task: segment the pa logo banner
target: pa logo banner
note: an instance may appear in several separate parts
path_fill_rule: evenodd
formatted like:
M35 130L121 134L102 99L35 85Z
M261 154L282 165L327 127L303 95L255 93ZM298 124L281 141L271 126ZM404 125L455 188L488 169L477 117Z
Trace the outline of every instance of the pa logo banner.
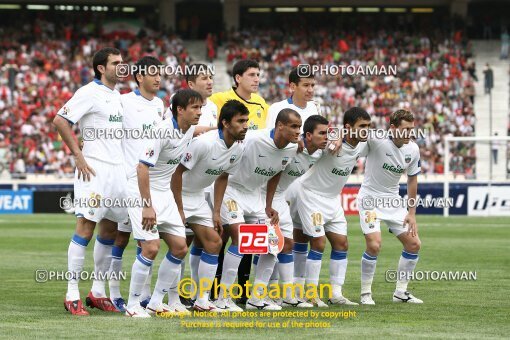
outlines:
M278 225L272 225L269 223L264 224L242 224L239 228L239 237L238 241L240 254L266 254L270 253L276 256L283 248L284 242L284 238Z

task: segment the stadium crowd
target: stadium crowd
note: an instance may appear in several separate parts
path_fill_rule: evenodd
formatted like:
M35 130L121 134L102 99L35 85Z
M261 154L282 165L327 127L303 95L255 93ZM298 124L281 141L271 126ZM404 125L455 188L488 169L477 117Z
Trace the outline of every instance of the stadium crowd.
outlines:
M398 76L346 77L318 75L315 96L323 111L333 124L339 124L342 112L352 106L362 106L372 115L375 128L386 128L389 114L396 109L404 107L414 112L417 118L416 125L426 131L426 138L417 138L421 149L422 173L443 173L444 135L467 136L474 135L475 117L473 110L474 92L473 64L469 63L470 47L459 31L449 38L441 35L408 35L402 32L375 31L370 34L349 34L319 30L309 33L299 32L289 35L276 30L266 31L240 31L230 35L226 46L227 63L231 64L242 58L252 58L260 61L262 72L260 92L269 104L288 96L287 75L291 68L303 63L315 64L398 65ZM166 56L165 64L172 65L189 62L190 58L179 37L152 31L150 35L103 37L84 34L71 28L55 29L55 24L38 20L20 30L3 29L0 47L0 146L7 161L5 165L12 173L55 173L61 175L72 174L74 166L72 158L51 125L51 121L58 110L79 87L92 80L93 74L88 61L96 49L111 44L121 50L125 61L134 61L146 53ZM454 173L473 174L475 162L474 148L459 144L453 154L451 168ZM167 103L171 94L185 85L183 80L176 77L164 77L159 96ZM121 93L127 92L136 85L129 80L121 85Z
M297 31L290 35L277 30L259 31L246 30L231 35L226 48L227 63L231 64L242 58L253 58L261 61L262 75L260 92L267 102L273 102L288 97L287 75L290 68L301 64L324 65L398 65L398 76L343 76L317 75L316 100L333 123L338 124L342 118L340 113L353 106L363 106L372 116L374 128L387 128L389 114L399 108L407 108L417 115L416 125L426 131L426 138L418 138L417 142L421 147L422 173L443 173L444 137L449 134L457 136L474 136L475 116L473 109L474 97L474 63L469 63L470 46L458 31L451 38L441 35L409 35L403 32L378 31L368 34L357 34L319 30L307 33ZM474 149L465 144L457 147L454 151L451 168L454 173L473 175L475 160Z

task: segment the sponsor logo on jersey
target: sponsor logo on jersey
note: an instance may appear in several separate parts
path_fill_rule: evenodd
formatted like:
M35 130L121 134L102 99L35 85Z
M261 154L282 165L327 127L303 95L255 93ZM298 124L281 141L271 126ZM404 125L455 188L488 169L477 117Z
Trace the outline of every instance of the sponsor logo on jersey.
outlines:
M405 161L406 163L410 163L411 159L411 155L410 154L406 154L405 157Z
M290 176L299 177L305 173L305 171L304 170L298 171L290 170L287 174Z
M399 166L401 165L397 165L397 167L396 167L393 165L386 163L383 164L383 169L384 169L397 174L402 174L404 171L404 169Z
M175 158L177 159L171 159L166 163L172 165L179 164L180 162L180 158Z
M334 169L333 167L332 173L339 176L349 176L351 172L351 170L348 166L345 170L341 169L337 169L336 166Z
M260 167L256 167L256 168L254 171L254 173L264 176L272 177L276 175L278 173L274 169L270 167L268 170L259 168Z
M150 124L143 124L142 127L142 131L146 131L152 129L152 126L154 125Z
M207 169L205 172L206 174L214 176L218 176L221 175L224 171L222 167L218 168L220 169Z
M111 115L111 113L109 117L109 122L120 123L122 123L123 119L123 116L119 114L115 115Z
M258 130L258 125L254 124L253 121L250 121L248 128L250 130Z

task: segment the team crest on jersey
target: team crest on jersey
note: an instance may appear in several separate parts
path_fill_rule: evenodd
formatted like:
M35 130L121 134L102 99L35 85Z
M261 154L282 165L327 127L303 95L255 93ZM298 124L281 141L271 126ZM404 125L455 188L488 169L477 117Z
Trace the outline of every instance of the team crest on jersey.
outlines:
M151 157L154 155L154 149L150 148L149 147L146 151L145 155L150 158Z
M67 106L64 106L62 110L62 115L66 116L67 115L68 115L70 110L69 109Z
M410 154L406 154L405 157L405 161L406 163L410 163L411 159L411 155Z
M97 193L92 192L90 196L89 202L89 206L92 208L97 208L101 205L100 204L102 197L100 194L95 194ZM92 215L94 214L92 213L90 214ZM90 213L90 211L88 212Z
M216 120L217 118L217 112L216 111L212 111L213 118Z
M282 160L282 165L283 167L287 165L289 158L290 157L284 157Z
M183 160L185 162L189 162L192 158L192 157L191 153L186 153L186 154Z
M231 164L234 163L237 157L237 155L232 155L230 159L230 162Z
M260 117L261 119L261 111L259 108L256 113L259 119Z

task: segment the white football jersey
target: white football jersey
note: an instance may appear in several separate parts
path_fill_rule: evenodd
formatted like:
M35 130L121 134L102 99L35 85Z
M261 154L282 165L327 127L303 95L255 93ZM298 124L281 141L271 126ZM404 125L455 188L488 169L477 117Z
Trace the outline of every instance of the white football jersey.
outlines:
M211 130L192 140L184 152L181 162L188 170L183 175L183 192L192 193L200 192L211 185L224 171L232 175L239 168L243 150L243 144L238 142L234 142L229 149L225 144L222 130Z
M279 113L282 109L289 108L294 110L300 114L302 121L301 132L303 132L304 121L305 122L307 118L313 115L319 115L320 113L317 104L313 101L307 102L306 108L302 108L295 105L292 100L292 97L275 103L270 106L268 111L267 120L266 124L267 124L266 128L270 129L274 128L277 117Z
M350 174L357 163L358 158L362 156L367 146L367 142L360 142L354 147L344 141L340 154L331 154L328 152L324 152L319 160L313 165L311 169L302 176L299 180L302 186L313 192L322 196L333 197L340 195L341 191L346 183Z
M113 164L122 164L124 160L120 138L115 138L115 130L122 130L123 113L120 99L121 95L116 89L112 90L103 84L100 80L94 79L95 80L77 90L71 99L56 113L73 124L79 123L80 130L84 140L82 152L84 156L96 159L105 162ZM112 138L103 138L98 132L100 129L105 130Z
M289 143L285 148L281 149L277 148L274 142L274 130L262 129L263 130L248 131L244 143L244 151L240 167L232 176L229 176L229 183L248 192L260 189L263 186L273 177L285 169L287 165L291 162L297 151L297 143Z
M277 192L283 192L297 179L308 171L316 162L321 156L323 151L319 149L315 151L312 155L309 154L307 149L304 148L303 152L297 154L291 162L287 166L282 174L277 188Z
M150 101L143 97L138 90L120 96L123 109L123 126L124 130L137 130L137 133L142 133L154 128L162 119L164 108L163 102L160 98L155 97ZM138 135L133 133L125 133L122 143L124 154L127 178L136 177L136 166L138 165L140 153L145 145L143 138L128 138Z
M184 151L192 139L196 126L192 125L181 138L177 138L180 131L176 120L174 118L161 121L155 128L167 131L167 132L159 132L163 135L172 136L169 132L173 130L175 138L154 139L145 141L145 145L140 155L139 162L149 166L150 185L151 189L162 190L169 190L171 177L180 161Z
M368 138L368 153L365 166L365 175L358 196L372 195L375 196L399 196L399 183L401 176L404 172L409 176L414 176L420 174L420 154L418 145L413 140L399 148L389 138L377 139Z

